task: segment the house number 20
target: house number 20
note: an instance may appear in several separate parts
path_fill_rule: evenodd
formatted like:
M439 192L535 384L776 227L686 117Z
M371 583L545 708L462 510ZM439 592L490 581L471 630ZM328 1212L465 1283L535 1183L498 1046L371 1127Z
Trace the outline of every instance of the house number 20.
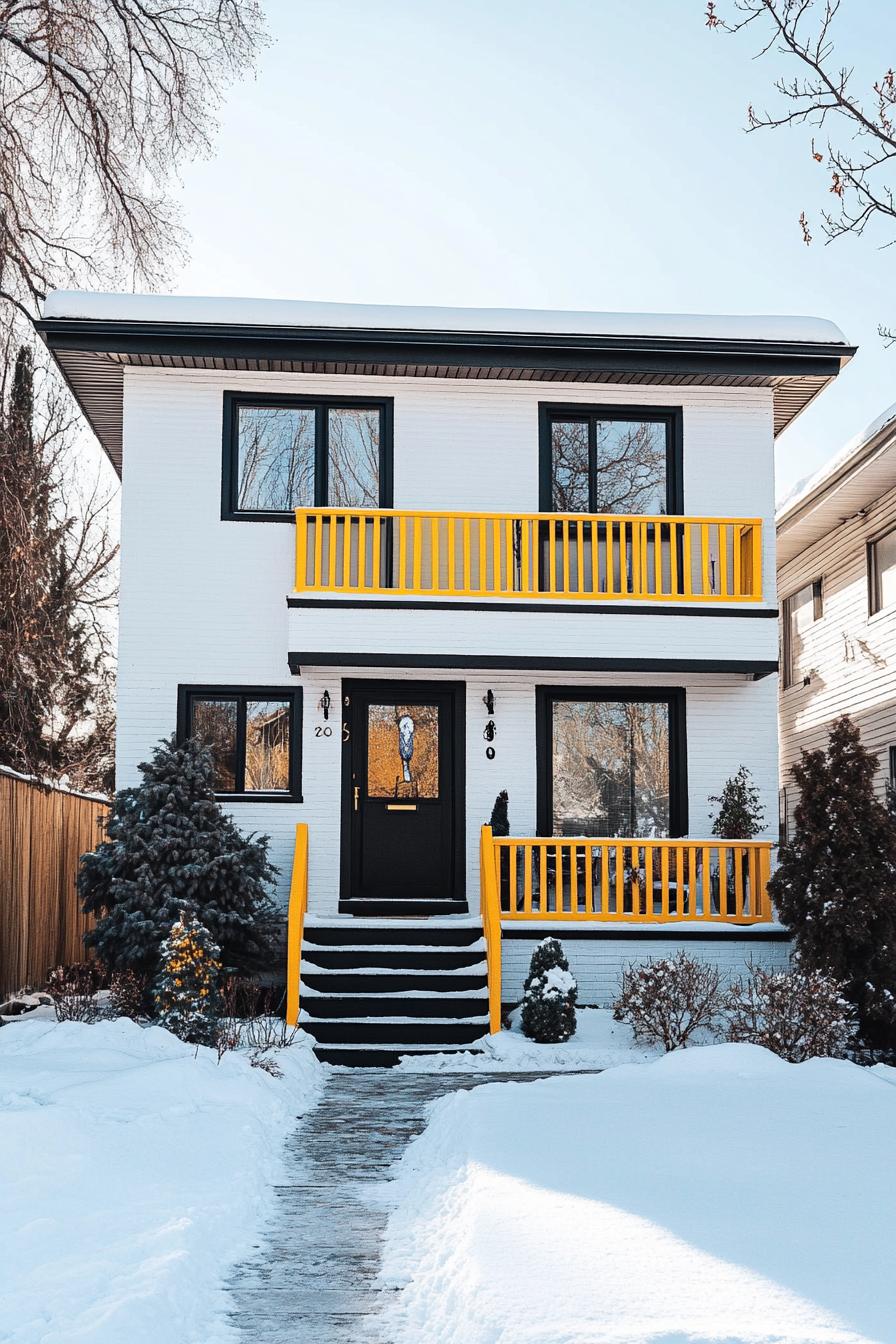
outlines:
M319 725L315 727L315 737L328 737L332 736L332 727L329 725Z

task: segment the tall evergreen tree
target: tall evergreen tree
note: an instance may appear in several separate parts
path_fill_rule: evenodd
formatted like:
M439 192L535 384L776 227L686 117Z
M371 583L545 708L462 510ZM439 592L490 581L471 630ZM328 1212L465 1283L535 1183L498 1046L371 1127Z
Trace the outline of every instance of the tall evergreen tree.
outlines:
M857 1009L861 1033L869 1047L896 1048L896 815L876 798L873 783L879 760L863 746L857 726L846 716L834 723L826 750L805 752L791 771L800 791L793 841L781 846L778 867L770 882L770 893L784 923L791 929L802 967L808 971L819 969L845 984L845 994Z
M178 746L173 739L159 743L150 762L141 765L142 784L116 792L106 824L108 840L82 857L78 885L85 913L98 915L96 927L84 937L111 971L129 968L152 977L158 970L161 946L177 921L197 918L220 948L224 971L248 972L268 965L273 954L273 909L267 889L276 872L267 859L268 837L244 836L222 811L213 794L213 764L210 749L194 738Z

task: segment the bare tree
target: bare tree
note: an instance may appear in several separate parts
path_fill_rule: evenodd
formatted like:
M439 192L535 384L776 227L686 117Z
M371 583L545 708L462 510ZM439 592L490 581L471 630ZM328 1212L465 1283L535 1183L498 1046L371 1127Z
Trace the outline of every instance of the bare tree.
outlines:
M226 83L250 67L263 31L258 0L0 0L0 298L30 318L53 286L159 283L183 251L184 235L168 188L183 162L209 151L215 125L214 113Z
M748 131L794 126L807 128L807 148L815 162L826 167L831 205L822 212L822 231L830 241L846 234L862 235L871 222L883 223L888 232L886 247L896 240L896 75L890 62L862 93L855 88L855 67L842 63L835 50L834 31L842 0L733 0L731 22L721 17L717 0L707 0L706 23L711 29L735 34L754 25L762 44L757 54L762 57L774 50L798 73L777 78L774 85L781 102L771 112L747 108ZM812 242L811 223L804 208L799 220L804 242Z

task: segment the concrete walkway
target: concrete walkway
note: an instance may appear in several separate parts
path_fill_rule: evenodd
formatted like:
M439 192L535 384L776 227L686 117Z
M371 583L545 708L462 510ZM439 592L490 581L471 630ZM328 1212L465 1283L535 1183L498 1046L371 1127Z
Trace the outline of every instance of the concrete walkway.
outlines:
M318 1105L307 1115L287 1143L287 1182L276 1189L276 1207L264 1245L256 1259L236 1271L231 1287L236 1306L232 1318L246 1344L391 1344L376 1333L375 1319L381 1304L381 1291L374 1286L380 1263L380 1240L389 1212L388 1203L368 1198L370 1187L381 1183L410 1140L424 1129L426 1104L446 1093L491 1082L535 1080L543 1074L401 1073L390 1070L339 1069L332 1072Z

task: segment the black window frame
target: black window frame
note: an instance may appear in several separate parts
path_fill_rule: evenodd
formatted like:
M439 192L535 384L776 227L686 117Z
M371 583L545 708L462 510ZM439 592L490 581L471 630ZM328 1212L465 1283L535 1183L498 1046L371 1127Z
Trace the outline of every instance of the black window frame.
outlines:
M177 720L177 740L180 745L191 733L194 701L206 699L237 700L236 782L245 784L245 766L246 702L252 700L288 700L290 704L290 741L289 786L286 791L249 791L236 789L232 792L215 792L215 797L223 802L279 802L302 803L302 754L303 692L301 687L217 684L211 685L178 685Z
M896 524L887 528L866 542L866 562L869 618L895 608L896 604L886 606L882 604L878 605L879 573L877 562L877 548L879 543L896 532Z
M688 784L686 692L684 688L630 687L536 686L536 764L537 786L537 835L547 837L553 836L553 705L558 701L629 702L667 703L669 711L669 838L684 838L688 832Z
M248 510L238 508L239 471L238 456L239 410L244 407L311 408L315 409L314 488L314 507L328 507L327 492L328 455L327 428L329 411L343 409L378 409L380 414L379 508L391 508L393 499L393 447L394 399L387 397L365 397L260 393L225 391L223 395L222 483L221 518L226 521L275 522L295 522L295 510Z
M822 619L824 614L823 576L800 585L781 600L781 668L782 690L788 690L795 686L803 686L807 684L808 678L804 676L794 679L792 661L792 638L790 612L790 605L795 597L810 587L812 592L813 624Z
M554 420L569 419L589 420L589 513L595 514L596 468L596 421L601 420L641 420L666 424L666 513L675 517L684 513L683 478L683 410L681 406L656 407L633 404L558 403L539 402L539 512L557 513L553 506L553 486L551 426Z

